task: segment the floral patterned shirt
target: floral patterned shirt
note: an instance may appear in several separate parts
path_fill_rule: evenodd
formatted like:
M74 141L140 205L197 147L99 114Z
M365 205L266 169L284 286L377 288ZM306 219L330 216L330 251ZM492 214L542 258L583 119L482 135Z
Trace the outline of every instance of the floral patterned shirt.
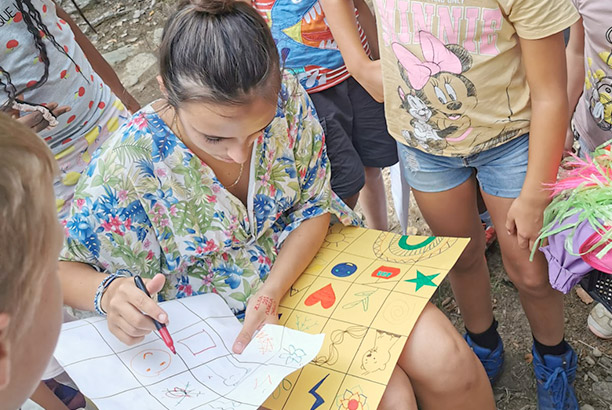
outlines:
M124 269L147 278L161 272L166 275L166 284L158 298L164 300L211 292L219 293L237 315L244 311L248 299L266 278L284 240L302 221L329 212L345 224L360 224L359 218L330 190L330 174L322 130L310 99L295 79L285 77L280 94L276 116L253 146L247 206L225 189L209 166L193 154L149 106L138 112L96 152L89 167L78 183L70 217L65 221L66 241L61 260L85 262L107 272Z

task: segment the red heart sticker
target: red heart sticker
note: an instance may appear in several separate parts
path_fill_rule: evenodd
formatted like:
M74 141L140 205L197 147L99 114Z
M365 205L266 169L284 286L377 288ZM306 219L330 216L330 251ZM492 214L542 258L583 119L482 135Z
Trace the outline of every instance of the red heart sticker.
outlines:
M330 282L330 284L314 292L306 298L305 302L304 302L306 306L311 306L316 304L316 303L320 302L323 308L326 309L330 308L335 303L336 299L335 293Z

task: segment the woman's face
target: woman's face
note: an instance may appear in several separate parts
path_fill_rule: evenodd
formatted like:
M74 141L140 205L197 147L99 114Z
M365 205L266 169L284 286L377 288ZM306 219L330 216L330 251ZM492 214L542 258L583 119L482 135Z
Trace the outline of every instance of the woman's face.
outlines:
M275 117L276 109L276 103L260 97L254 97L249 103L242 105L222 105L198 102L191 102L183 103L178 110L182 136L186 141L187 145L192 145L218 160L230 163L245 163L250 155L253 142L258 138Z

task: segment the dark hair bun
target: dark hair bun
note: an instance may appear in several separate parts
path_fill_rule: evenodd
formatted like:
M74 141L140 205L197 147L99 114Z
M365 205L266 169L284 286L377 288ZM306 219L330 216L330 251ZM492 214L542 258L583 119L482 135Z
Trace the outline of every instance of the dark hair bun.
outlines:
M179 9L188 8L192 9L198 12L206 13L212 15L224 14L232 11L235 6L236 0L183 0L179 5Z

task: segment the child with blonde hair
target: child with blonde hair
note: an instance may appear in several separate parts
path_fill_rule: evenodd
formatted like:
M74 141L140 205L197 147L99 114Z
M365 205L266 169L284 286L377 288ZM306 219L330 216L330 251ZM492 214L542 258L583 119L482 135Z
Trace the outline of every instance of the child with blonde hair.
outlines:
M37 386L53 351L59 333L62 301L60 284L57 272L57 260L63 237L54 206L53 176L57 174L57 166L52 154L43 141L29 129L6 116L0 114L0 222L0 303L0 408L11 410L19 408Z

